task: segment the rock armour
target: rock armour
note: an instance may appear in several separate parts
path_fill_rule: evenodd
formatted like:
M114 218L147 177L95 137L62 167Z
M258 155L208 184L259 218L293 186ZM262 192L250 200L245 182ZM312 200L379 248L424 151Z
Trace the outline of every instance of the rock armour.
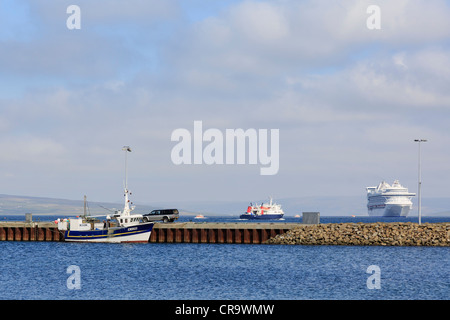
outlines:
M351 245L366 246L370 245L383 246L450 246L450 223L427 223L420 225L416 223L407 222L405 223L346 223L332 224L302 225L287 232L276 236L266 241L265 244L287 244L310 245Z

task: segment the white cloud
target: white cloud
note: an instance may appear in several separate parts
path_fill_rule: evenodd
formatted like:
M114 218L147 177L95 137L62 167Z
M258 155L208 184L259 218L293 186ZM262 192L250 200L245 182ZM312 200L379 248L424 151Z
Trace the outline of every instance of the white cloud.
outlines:
M170 20L179 17L180 12L176 1L170 0L163 1L153 0L130 0L125 3L119 0L99 0L95 1L83 0L77 0L76 5L80 7L81 17L81 28L104 26L110 27L116 25L123 24L128 24L131 22L138 24L151 24L158 21ZM66 12L67 7L76 2L68 0L63 0L56 3L49 4L47 0L34 0L32 1L27 1L27 5L34 14L38 15L42 23L55 27L62 25L65 29L65 21L70 16Z
M381 105L388 106L394 105L401 110L406 107L415 107L435 109L437 108L450 109L450 94L447 89L450 84L450 71L447 66L448 57L448 50L435 50L426 52L422 51L416 52L393 54L391 60L387 57L379 59L377 63L366 61L358 64L351 72L350 78L359 91L369 99L374 100ZM424 57L426 57L427 67L424 64Z
M16 173L35 168L35 175L53 170L56 176L69 176L79 182L89 174L100 175L109 181L117 175L120 189L121 169L120 149L124 144L133 146L134 164L142 189L150 188L156 197L167 197L167 190L160 190L151 183L170 185L170 196L189 197L205 191L206 196L217 197L215 190L198 183L212 178L223 181L220 191L228 198L265 192L263 182L249 192L235 186L257 178L258 170L247 167L174 167L170 161L170 133L176 128L192 126L194 120L203 120L205 127L228 128L279 128L281 143L280 173L271 183L288 196L300 193L310 195L314 192L332 192L335 188L330 181L342 181L344 189L373 177L373 167L386 158L396 159L382 164L382 170L407 172L400 163L408 149L409 137L426 135L443 144L448 142L448 123L450 99L449 5L442 1L377 1L382 11L381 30L367 30L366 25L368 1L249 1L235 2L204 19L191 23L182 13L176 2L144 1L130 2L81 1L82 28L78 34L65 29L66 3L51 4L46 1L30 2L40 34L26 41L14 41L11 37L3 39L0 63L2 81L23 88L24 94L11 98L1 97L0 144L14 155L3 155L3 166L12 168L18 183L29 182ZM101 180L91 182L91 189L111 191ZM438 155L441 172L448 153L441 150ZM298 186L295 180L310 181L314 177L314 187ZM383 144L392 132L393 136L386 150ZM395 145L404 153L396 156Z
M211 51L217 46L217 50L225 50L222 55L232 52L239 52L243 59L247 55L264 59L270 63L293 67L292 62L305 66L319 58L322 64L345 56L352 51L375 41L391 45L402 44L422 45L450 37L450 7L443 1L428 2L424 1L408 1L383 1L379 3L382 13L382 29L378 31L368 30L366 26L367 15L366 10L371 1L346 1L342 2L318 1L273 1L269 2L247 1L234 5L218 16L196 24L193 32L189 34L188 51L201 55L200 48L207 54L220 52ZM214 39L222 39L215 43ZM288 64L282 64L287 59ZM222 63L222 59L215 62Z
M286 40L290 32L287 17L282 7L277 4L275 4L264 2L244 2L238 5L231 15L231 23L236 31L239 31L241 35L248 39L254 39L254 41L262 43L271 43Z
M8 162L16 162L32 164L61 165L65 163L61 159L66 153L65 146L50 138L42 138L27 134L22 136L8 136L8 138L3 137L0 141L0 147L3 151L0 155L1 161Z

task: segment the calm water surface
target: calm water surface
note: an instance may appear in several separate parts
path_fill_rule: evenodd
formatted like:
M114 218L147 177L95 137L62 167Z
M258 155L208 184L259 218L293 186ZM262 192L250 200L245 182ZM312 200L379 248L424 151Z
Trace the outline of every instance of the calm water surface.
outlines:
M450 249L446 247L308 246L213 244L100 244L37 242L17 242L1 241L0 248L0 299L169 299L204 299L208 300L243 299L429 299L449 300L450 296ZM74 264L80 268L80 289L69 289L67 285L68 277L67 268ZM380 267L380 289L368 289L367 281L371 274L365 272L371 264Z
M0 243L0 286L0 299L221 299L446 299L450 298L449 248L397 247L298 246L238 245L202 244L98 244L35 242L4 242ZM368 289L366 283L369 275L366 271L369 265L378 265L381 271L381 289ZM80 290L67 289L67 267L74 264L80 268Z

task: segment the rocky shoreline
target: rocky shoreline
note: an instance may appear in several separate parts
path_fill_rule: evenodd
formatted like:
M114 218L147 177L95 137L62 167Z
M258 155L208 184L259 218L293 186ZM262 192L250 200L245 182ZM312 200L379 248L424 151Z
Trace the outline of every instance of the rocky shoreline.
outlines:
M386 223L349 223L306 225L301 225L283 234L280 234L266 241L265 244L322 245L346 245L367 246L371 245L380 246L450 246L450 223L427 223L420 225L410 222L402 223L398 222Z

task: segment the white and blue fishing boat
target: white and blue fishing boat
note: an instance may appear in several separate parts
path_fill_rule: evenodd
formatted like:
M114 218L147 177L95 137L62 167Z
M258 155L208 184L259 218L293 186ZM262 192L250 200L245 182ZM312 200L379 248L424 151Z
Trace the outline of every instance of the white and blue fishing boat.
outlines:
M240 215L240 219L254 220L277 220L283 218L284 214L283 210L281 209L281 205L272 202L272 198L270 197L270 203L263 203L260 205L253 205L252 203L248 206L247 210L244 214Z
M124 189L125 203L123 211L116 211L113 215L93 216L87 215L85 209L84 215L73 218L63 219L58 219L58 228L64 235L65 241L80 242L110 242L114 243L133 242L148 242L151 234L154 222L144 222L142 214L130 214L135 207L133 206L130 207L129 192L127 185L127 167L125 170L125 187ZM127 153L131 152L131 148L127 146L122 149Z

